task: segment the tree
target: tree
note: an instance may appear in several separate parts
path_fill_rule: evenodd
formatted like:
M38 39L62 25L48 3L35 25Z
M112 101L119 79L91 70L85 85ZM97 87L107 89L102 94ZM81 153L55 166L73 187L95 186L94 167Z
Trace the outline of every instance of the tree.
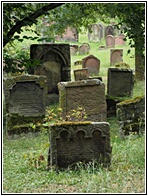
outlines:
M3 3L3 17L4 35L3 44L4 46L15 39L19 39L18 35L14 37L15 32L21 33L22 27L26 26L30 26L33 24L37 24L37 20L40 16L47 15L46 19L50 22L54 22L51 28L55 33L60 33L64 32L64 29L68 27L75 27L80 31L82 26L88 28L89 24L96 22L99 19L105 21L110 18L115 18L119 21L118 26L124 25L124 31L129 39L131 39L130 44L131 47L135 47L135 71L137 79L144 79L145 68L144 55L144 50L145 38L144 34L145 26L145 3L138 3L65 3L63 6L63 3L22 3Z

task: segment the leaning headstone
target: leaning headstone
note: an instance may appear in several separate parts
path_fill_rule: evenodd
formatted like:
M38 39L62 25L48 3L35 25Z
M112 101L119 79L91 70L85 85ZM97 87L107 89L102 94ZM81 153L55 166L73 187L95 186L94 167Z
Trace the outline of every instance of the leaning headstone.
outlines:
M115 40L114 36L110 35L107 35L106 38L106 47L109 48L114 48L115 44Z
M108 71L108 77L107 90L107 94L111 96L120 97L128 96L132 96L133 91L134 81L133 71L131 69L121 68L109 68Z
M119 132L121 138L124 139L124 137L130 133L140 133L144 132L145 120L145 96L140 96L133 99L129 100L128 100L121 102L116 105L117 111L117 119L118 117L120 127Z
M112 148L110 142L110 127L108 123L106 122L87 122L83 121L85 122L68 122L52 125L50 127L50 146L48 160L49 160L48 165L49 168L55 167L58 168L66 168L70 167L72 168L76 166L77 164L81 162L86 164L88 163L92 163L95 167L99 164L103 164L103 166L110 166L111 162L111 156Z
M105 122L106 120L107 110L105 94L105 87L104 83L97 79L89 79L85 80L77 81L65 82L61 82L58 84L60 97L60 106L63 110L63 118L66 118L66 115L72 110L78 107L79 106L85 109L87 116L87 120L90 120L96 122Z
M48 98L49 104L55 101L57 102L59 97L58 94L58 88L57 86L58 82L63 81L70 81L71 77L70 72L70 45L68 44L33 44L30 49L31 49L30 53L31 59L36 59L41 61L40 65L36 66L33 71L34 74L37 75L43 75L47 77L47 81L48 91L49 97Z
M123 61L122 56L123 58L123 49L111 49L110 52L110 65L112 66L119 62L122 62Z
M40 123L42 122L45 115L45 104L47 97L47 85L46 78L45 76L27 75L21 75L23 76L19 76L7 78L4 79L4 91L6 107L7 118L6 120L7 126L7 130L8 134L17 133L27 132L33 130L33 124ZM39 127L36 127L36 131L37 131Z
M80 46L79 47L79 55L82 55L89 54L90 47L89 44L85 43L84 43Z
M99 75L100 65L100 60L96 57L92 55L90 55L88 56L83 59L82 60L82 67L84 68L88 68L89 74L91 76L95 75Z
M110 25L106 27L105 32L105 37L109 35L112 35L113 37L114 33L114 29L112 25Z

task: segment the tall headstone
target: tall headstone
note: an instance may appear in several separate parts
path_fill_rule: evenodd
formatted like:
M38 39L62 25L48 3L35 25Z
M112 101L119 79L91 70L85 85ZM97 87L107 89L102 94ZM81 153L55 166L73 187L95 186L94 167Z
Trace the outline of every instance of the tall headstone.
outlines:
M122 62L123 61L122 56L123 58L123 49L110 49L110 65L112 66L119 62Z
M90 25L88 32L88 38L89 42L96 42L100 41L99 36L99 28L98 24L94 24Z
M45 115L45 104L47 97L47 86L46 77L44 76L29 75L25 75L23 76L19 76L7 78L4 79L4 91L6 107L7 117L7 131L9 134L16 133L27 132L31 130L31 124L38 122L42 122Z
M105 122L106 120L107 110L105 92L105 87L104 83L97 79L88 79L86 80L77 81L65 82L61 82L58 84L60 97L60 106L63 110L63 117L65 118L68 113L72 110L77 108L79 106L85 109L87 115L87 119L96 122Z
M30 53L31 59L36 59L41 61L41 63L37 66L34 68L33 73L36 75L43 75L47 77L47 82L49 98L49 103L53 101L51 100L54 99L53 102L56 98L58 101L58 88L57 86L58 82L63 81L70 81L71 77L70 72L70 45L68 44L32 44L30 50L31 50ZM55 95L55 96L53 99L52 96Z
M110 35L107 35L106 38L106 47L109 48L114 48L115 44L115 40L114 36Z
M83 59L82 60L82 67L84 68L88 68L89 75L92 76L99 75L100 65L100 60L96 57L92 55L90 55L88 56Z
M108 95L117 97L132 96L133 88L134 84L134 80L133 71L131 69L119 68L109 68L108 71L108 76L107 93Z
M109 35L115 36L114 35L114 29L112 25L110 25L106 27L105 32L105 37Z

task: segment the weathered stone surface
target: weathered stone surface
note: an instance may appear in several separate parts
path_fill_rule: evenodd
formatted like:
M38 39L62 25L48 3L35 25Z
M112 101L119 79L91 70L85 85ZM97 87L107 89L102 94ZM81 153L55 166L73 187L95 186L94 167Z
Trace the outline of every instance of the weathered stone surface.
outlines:
M56 40L70 42L78 42L79 37L78 30L76 28L72 28L68 27L69 28L65 29L65 34L64 32L62 36L56 36Z
M134 80L133 71L131 69L117 68L109 68L108 71L108 76L107 93L108 95L117 97L132 96L133 88L134 84Z
M81 161L82 162L86 163L90 162L95 161L100 164L101 163L105 165L103 166L109 166L111 163L111 152L112 150L110 142L110 127L108 123L104 122L87 122L83 121L85 122L67 122L59 124L51 125L50 130L50 153L48 158L49 162L47 166L52 167L52 166L62 168L66 168Z
M74 76L76 81L79 80L85 80L89 78L88 68L87 70L87 68L84 68L80 69L74 70Z
M80 46L79 47L79 55L82 55L89 54L90 47L88 43L84 43Z
M126 37L122 34L121 34L115 37L115 44L118 45L124 45L125 43L124 38Z
M123 61L122 56L123 58L123 49L110 49L110 65L112 66L119 62L122 62Z
M133 99L124 101L119 103L116 105L117 111L117 117L119 121L120 128L119 132L121 137L123 137L131 132L139 132L144 130L145 120L145 96L141 96Z
M7 128L8 132L11 132L14 127L19 125L19 129L27 124L27 128L28 127L30 122L31 123L36 122L36 120L42 120L45 114L45 104L47 97L47 87L46 78L45 76L27 75L22 75L24 76L19 76L7 78L4 79L4 91L6 107L7 117Z
M89 79L87 80L76 81L70 82L62 82L58 83L59 92L60 96L60 106L63 110L63 117L65 118L68 113L69 112L74 109L75 109L79 106L85 109L87 115L87 119L95 122L105 122L106 120L107 110L105 94L105 87L104 83L97 79Z
M100 60L96 57L94 55L90 55L88 56L83 59L82 60L82 67L84 68L88 68L88 71L90 76L94 76L99 75L100 67Z
M115 40L114 36L110 35L107 35L106 38L106 47L109 48L114 48L115 44Z
M76 55L78 51L79 47L79 46L75 44L76 45L70 45L70 54L72 55Z
M112 25L110 25L106 27L105 32L105 36L112 35L114 35L114 29Z
M32 60L33 59L41 60L41 64L35 67L33 73L37 75L43 75L47 77L47 81L48 91L49 94L54 93L58 94L58 90L57 86L58 82L63 81L70 81L71 78L70 73L70 45L68 44L34 44L32 45L31 46L31 50L30 55Z

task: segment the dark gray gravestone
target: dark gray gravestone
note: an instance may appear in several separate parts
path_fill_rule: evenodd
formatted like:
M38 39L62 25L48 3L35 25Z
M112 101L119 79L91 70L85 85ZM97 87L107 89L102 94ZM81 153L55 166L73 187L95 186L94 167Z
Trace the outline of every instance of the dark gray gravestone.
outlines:
M122 56L123 58L123 49L111 49L110 52L110 65L112 66L119 62L122 62L123 61Z
M107 93L108 95L113 96L121 97L128 96L132 96L133 89L134 83L133 71L131 69L117 68L109 68L108 71L108 76Z
M108 123L104 122L88 122L90 123L83 121L85 122L66 123L66 121L63 125L62 123L53 125L50 127L50 148L49 152L50 152L48 159L49 160L48 164L49 168L55 167L60 168L66 168L69 166L73 166L77 164L79 162L88 163L92 162L93 164L97 163L96 164L95 166L99 164L103 164L105 166L109 166L111 163L111 154L112 148L110 142L110 127Z
M105 37L109 35L114 35L114 29L112 25L110 25L106 27L105 32Z
M27 129L25 130L27 133L30 127L29 124L31 123L42 122L43 118L45 115L45 104L47 97L47 87L46 78L45 76L25 75L23 76L18 76L4 79L4 91L6 107L7 115L7 129L8 133L19 132L23 130L20 128Z

